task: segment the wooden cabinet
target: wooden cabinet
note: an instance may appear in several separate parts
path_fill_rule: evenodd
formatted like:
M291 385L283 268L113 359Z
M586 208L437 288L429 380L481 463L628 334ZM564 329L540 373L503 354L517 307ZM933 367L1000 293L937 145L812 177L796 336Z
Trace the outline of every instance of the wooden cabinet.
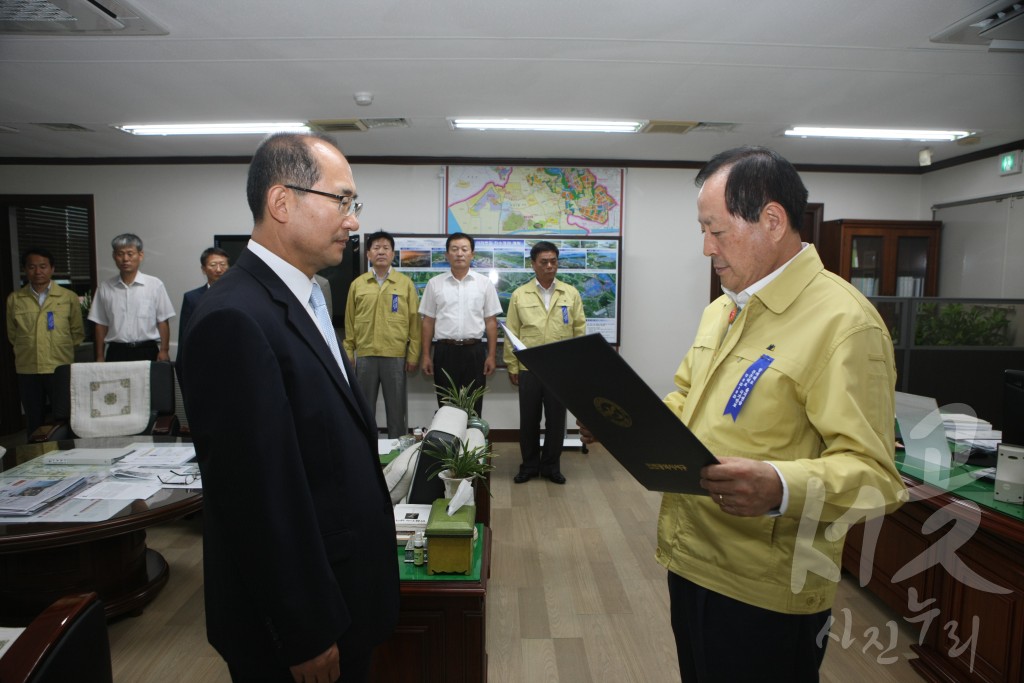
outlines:
M480 578L468 580L401 580L399 621L391 638L376 648L370 678L377 683L487 683L486 629L486 592L490 569L491 529L477 525L481 532Z
M937 296L941 221L903 221L842 219L822 223L819 234L818 249L825 267L849 281L867 296L905 296L910 297Z
M868 533L871 526L859 525L850 528L843 554L843 567L919 632L919 641L910 647L919 656L910 663L925 680L937 683L982 681L988 683L1024 681L1024 657L1020 645L1024 640L1024 522L950 493L903 476L911 494L911 501L883 519L877 535Z

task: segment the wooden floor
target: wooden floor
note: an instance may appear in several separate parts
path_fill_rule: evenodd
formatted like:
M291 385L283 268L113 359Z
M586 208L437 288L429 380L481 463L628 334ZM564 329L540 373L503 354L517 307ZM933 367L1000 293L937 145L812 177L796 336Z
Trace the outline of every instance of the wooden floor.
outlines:
M493 555L487 603L488 680L492 683L629 683L659 683L679 680L669 619L665 571L653 559L659 495L646 492L598 446L587 455L567 450L561 463L569 483L561 487L539 479L515 486L511 481L519 463L518 446L497 443L496 471L492 480ZM229 682L225 666L205 640L203 600L201 522L182 520L149 530L148 544L162 553L172 569L169 584L140 617L120 619L109 625L115 682L119 683ZM821 675L822 681L840 683L866 681L908 683L921 681L907 662L917 632L845 577L832 615L836 618ZM737 634L736 651L742 657L743 639L754 634Z

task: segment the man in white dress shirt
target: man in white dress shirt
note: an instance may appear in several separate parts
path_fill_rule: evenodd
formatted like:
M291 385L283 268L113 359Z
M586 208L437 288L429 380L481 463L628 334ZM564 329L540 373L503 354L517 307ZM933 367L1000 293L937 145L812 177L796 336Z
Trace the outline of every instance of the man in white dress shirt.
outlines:
M134 234L126 233L112 239L113 259L119 271L119 276L100 282L87 319L95 323L95 356L97 362L110 361L169 360L169 320L175 313L162 280L139 272L144 256L142 240Z
M427 284L418 310L423 317L422 328L421 367L426 377L435 377L435 386L448 386L446 371L458 387L486 387L486 377L492 375L496 367L497 316L502 312L494 285L488 278L470 270L475 247L474 237L465 233L453 233L446 239L446 256L451 272L433 277ZM482 397L475 407L478 416L482 410Z

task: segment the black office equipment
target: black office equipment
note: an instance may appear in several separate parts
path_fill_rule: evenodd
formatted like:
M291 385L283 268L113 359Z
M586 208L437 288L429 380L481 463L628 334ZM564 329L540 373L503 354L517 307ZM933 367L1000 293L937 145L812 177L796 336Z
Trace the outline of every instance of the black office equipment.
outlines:
M649 490L674 493L707 494L699 485L701 467L718 462L713 455L609 344L600 333L583 336L515 351L516 355L555 395L600 441L634 478Z
M1004 375L1002 443L1005 443L1024 447L1024 370L1006 369Z

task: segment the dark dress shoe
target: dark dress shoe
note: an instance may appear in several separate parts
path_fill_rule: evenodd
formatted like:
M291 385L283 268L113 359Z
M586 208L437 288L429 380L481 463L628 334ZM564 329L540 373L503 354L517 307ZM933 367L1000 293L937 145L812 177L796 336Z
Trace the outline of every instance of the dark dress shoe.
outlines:
M522 472L518 472L514 477L513 481L517 484L524 483L537 476L536 474Z
M545 475L545 477L555 484L562 485L566 484L566 479L559 471L554 473L550 473Z

